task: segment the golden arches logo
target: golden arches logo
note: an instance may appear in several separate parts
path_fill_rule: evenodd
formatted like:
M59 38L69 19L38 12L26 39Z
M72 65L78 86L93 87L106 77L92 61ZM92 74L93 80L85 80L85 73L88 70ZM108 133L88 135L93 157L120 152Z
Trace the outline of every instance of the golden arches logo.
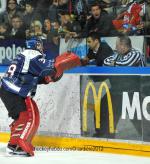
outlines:
M89 89L91 88L93 93L94 101L94 105L95 119L96 123L95 121L96 128L100 128L101 127L100 118L101 102L102 96L102 92L104 88L106 90L107 98L108 107L109 113L109 131L110 133L114 133L115 132L114 127L114 117L113 112L112 101L110 91L108 87L106 82L102 82L100 85L98 92L98 95L97 95L95 86L94 86L93 82L90 81L87 85L85 90L83 102L83 131L87 131L87 113L88 101Z

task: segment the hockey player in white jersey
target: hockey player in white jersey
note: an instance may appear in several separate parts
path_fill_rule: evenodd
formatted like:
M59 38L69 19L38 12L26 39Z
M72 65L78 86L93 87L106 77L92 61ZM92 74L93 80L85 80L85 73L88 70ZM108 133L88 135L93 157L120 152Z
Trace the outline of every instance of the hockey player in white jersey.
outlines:
M32 156L34 155L34 148L31 142L36 133L39 126L40 117L39 116L39 111L37 106L35 102L32 98L36 92L37 84L47 84L50 82L54 82L60 79L63 73L63 71L79 65L80 65L80 59L76 55L72 53L70 54L66 53L57 57L54 63L50 60L46 60L43 51L43 44L42 40L35 38L31 39L26 42L27 47L24 51L17 55L15 59L11 63L7 71L1 81L0 96L4 104L8 111L8 115L14 120L10 126L11 134L9 142L7 148L8 152L13 155Z

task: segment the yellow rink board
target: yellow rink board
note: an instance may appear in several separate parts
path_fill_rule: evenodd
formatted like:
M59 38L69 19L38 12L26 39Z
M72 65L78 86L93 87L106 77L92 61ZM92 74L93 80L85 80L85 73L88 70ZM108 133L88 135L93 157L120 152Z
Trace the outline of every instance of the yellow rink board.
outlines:
M38 135L40 136L35 136L33 143L34 146L48 147L54 149L59 150L58 147L61 150L65 149L68 150L74 150L91 151L102 152L111 153L124 154L140 156L149 156L150 158L150 145L142 144L138 144L118 142L102 140L95 139L75 138L56 137L44 136L42 136ZM8 142L10 134L8 133L0 133L0 142Z

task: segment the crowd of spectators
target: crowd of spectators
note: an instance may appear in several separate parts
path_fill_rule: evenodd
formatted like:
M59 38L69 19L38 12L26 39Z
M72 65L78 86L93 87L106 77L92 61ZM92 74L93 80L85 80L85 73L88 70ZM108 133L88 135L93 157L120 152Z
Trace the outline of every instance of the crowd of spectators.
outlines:
M97 32L99 37L108 36L117 36L121 34L124 34L132 36L135 35L150 35L150 0L0 0L0 39L26 39L33 36L37 36L45 40L50 43L58 45L61 37L67 38L77 37L81 38L86 37L92 32Z
M150 32L150 0L99 0L96 1L92 0L17 0L0 0L0 38L3 39L12 37L17 39L21 39L25 37L29 37L34 35L38 35L45 39L52 40L53 32L54 32L56 36L56 31L61 37L70 36L87 37L90 32L98 32L100 36L116 36L121 33L129 35L148 35ZM49 21L49 28L48 26Z

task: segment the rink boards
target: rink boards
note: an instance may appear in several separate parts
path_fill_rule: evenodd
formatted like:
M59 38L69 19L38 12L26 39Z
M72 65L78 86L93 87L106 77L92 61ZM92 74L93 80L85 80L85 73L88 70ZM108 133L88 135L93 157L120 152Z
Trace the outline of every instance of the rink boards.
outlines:
M111 69L107 68L99 69L92 67L76 69L64 75L60 81L52 84L39 86L37 92L35 99L36 100L40 111L41 123L36 137L33 142L35 146L49 147L62 150L64 149L105 152L150 156L150 135L149 125L150 123L150 116L149 111L150 105L149 68L142 69L138 68ZM1 133L0 137L0 141L5 142L9 140L9 124L12 120L8 119L6 110L1 101L0 103L1 109L0 124Z

